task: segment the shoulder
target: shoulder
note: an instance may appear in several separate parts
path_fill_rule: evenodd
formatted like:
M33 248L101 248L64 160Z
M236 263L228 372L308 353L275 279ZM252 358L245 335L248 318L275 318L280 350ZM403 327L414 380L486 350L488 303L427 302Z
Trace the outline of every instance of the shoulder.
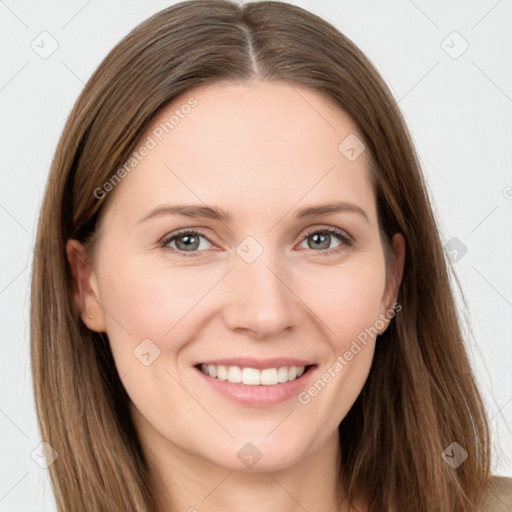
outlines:
M491 476L486 487L484 497L478 509L478 512L508 512L512 511L512 478L497 476Z

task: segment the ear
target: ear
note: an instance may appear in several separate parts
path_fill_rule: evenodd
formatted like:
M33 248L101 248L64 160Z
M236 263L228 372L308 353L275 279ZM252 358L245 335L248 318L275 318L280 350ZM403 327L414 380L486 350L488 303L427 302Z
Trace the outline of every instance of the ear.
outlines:
M402 233L397 233L393 236L392 243L393 254L391 266L387 269L386 276L386 285L381 304L381 313L380 317L384 323L384 327L378 331L381 335L387 328L394 315L389 314L394 310L394 306L397 301L398 292L402 281L405 260L406 248L406 243Z
M96 276L91 267L86 261L85 249L81 243L71 238L66 244L66 253L71 272L73 283L73 291L75 303L83 322L89 329L99 332L105 332L105 315L100 303Z

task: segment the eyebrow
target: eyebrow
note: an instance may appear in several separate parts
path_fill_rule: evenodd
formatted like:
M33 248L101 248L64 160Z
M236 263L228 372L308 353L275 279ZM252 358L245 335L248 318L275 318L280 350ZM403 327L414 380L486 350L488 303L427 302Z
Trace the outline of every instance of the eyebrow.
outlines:
M141 223L156 218L169 215L178 215L196 218L206 218L224 222L230 222L232 218L231 214L217 207L212 206L188 204L176 205L171 205L166 204L156 207L147 214L141 217L137 223ZM348 212L360 214L369 224L369 218L365 211L360 207L352 203L346 202L336 202L320 205L307 207L297 210L296 215L298 219L315 217L317 216L342 212Z

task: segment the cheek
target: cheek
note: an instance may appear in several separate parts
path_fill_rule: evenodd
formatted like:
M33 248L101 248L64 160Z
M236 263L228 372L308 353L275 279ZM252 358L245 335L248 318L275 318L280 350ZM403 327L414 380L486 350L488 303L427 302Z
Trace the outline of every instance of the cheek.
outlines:
M329 345L329 350L315 381L298 398L299 403L303 405L305 417L314 414L327 419L323 428L327 431L336 428L356 399L365 383L372 363L377 332L382 326L382 299L385 287L385 268L383 259L376 258L371 261L365 261L332 271L324 277L316 276L314 292L309 294L308 300L322 320Z
M348 265L341 266L337 268L332 267L318 272L301 285L299 293L304 299L305 304L321 319L327 337L337 352L346 350L352 340L367 329L374 327L383 311L382 299L385 289L385 267L383 257L367 257Z
M119 262L113 269L104 268L100 287L102 304L108 313L106 316L107 328L113 345L127 344L132 350L143 340L148 338L154 341L162 351L172 348L173 341L183 324L183 318L189 321L190 315L201 300L219 279L218 272L201 272L192 267L180 268L163 265L151 265L146 262L135 259L130 262Z
M186 411L190 406L190 396L176 381L182 381L188 369L177 364L183 349L196 338L205 316L200 301L221 277L223 272L199 272L197 268L172 268L167 264L154 265L135 258L131 261L118 262L110 268L106 264L100 277L101 302L106 312L106 326L116 367L125 388L132 401L144 416L151 419L151 423L158 424L170 404L179 408L183 417L201 416L201 411Z

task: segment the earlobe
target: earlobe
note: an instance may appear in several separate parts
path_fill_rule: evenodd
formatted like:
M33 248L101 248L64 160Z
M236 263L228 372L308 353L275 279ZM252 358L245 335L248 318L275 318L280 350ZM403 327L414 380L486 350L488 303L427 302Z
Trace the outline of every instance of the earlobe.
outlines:
M90 329L99 332L105 332L105 320L103 310L101 306L98 288L95 275L87 261L84 246L76 240L70 239L66 245L66 250L67 258L70 268L72 279L75 304L85 325Z

